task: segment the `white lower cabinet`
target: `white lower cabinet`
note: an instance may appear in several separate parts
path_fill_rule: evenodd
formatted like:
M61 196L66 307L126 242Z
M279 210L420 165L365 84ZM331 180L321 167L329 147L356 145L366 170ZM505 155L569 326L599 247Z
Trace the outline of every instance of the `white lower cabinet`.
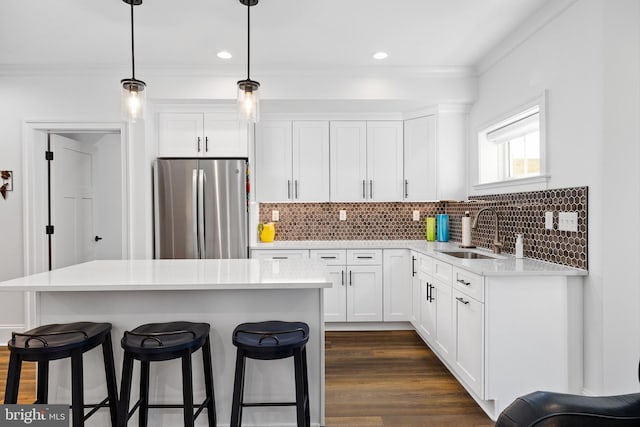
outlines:
M432 301L435 305L435 343L441 355L446 359L450 359L453 348L453 334L452 289L451 285L434 279L431 289Z
M324 294L325 316L325 322L383 321L383 288L382 265L382 250L342 250L310 250L311 259L325 263L334 286L330 288L325 288Z
M484 398L484 391L483 387L484 381L483 375L484 347L484 304L458 290L454 290L454 349L454 368L463 381L468 385L479 398Z
M411 275L415 264L412 260L410 251L406 249L385 249L383 252L383 290L384 296L383 303L383 321L409 321L411 316L412 308L412 298Z
M432 345L435 341L436 331L436 306L433 299L432 292L433 288L430 282L431 280L429 276L419 273L420 291L420 320L418 330L426 342Z

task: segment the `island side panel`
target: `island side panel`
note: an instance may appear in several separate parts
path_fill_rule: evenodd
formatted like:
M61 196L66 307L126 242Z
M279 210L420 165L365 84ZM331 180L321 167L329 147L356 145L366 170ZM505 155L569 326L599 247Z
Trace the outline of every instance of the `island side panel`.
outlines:
M40 292L38 296L38 324L84 321L111 322L117 372L120 377L122 357L120 342L123 332L144 323L181 320L210 323L218 425L228 425L232 398L236 350L231 341L232 331L239 323L270 320L303 321L310 326L310 338L307 348L312 426L324 425L324 328L322 306L322 288L300 289L184 291L54 292ZM295 401L293 358L276 361L247 361L245 401ZM182 399L180 361L152 363L150 387L150 394L154 403L180 403ZM295 425L295 407L290 407L245 408L243 426ZM106 391L100 350L85 354L85 395L88 401L106 396ZM66 360L52 363L50 385L50 403L67 402L70 397L70 367ZM183 420L180 410L157 410L150 410L149 424L159 427L179 425ZM204 398L202 376L202 357L200 351L193 356L194 402L200 402ZM136 364L131 402L137 400L138 366ZM108 420L106 412L87 425L107 425ZM205 415L198 418L197 425L206 425ZM131 425L138 424L132 418Z

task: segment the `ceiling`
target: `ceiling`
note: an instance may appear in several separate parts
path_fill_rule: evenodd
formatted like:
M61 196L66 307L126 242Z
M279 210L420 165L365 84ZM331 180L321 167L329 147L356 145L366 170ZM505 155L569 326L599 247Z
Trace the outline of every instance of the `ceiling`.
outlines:
M364 67L472 67L494 46L550 0L260 0L259 4L251 9L252 57L252 69L292 71L298 69L356 69ZM121 0L2 0L0 4L0 65L39 65L43 64L105 66L130 66L129 6ZM136 66L142 73L145 68L162 67L217 66L235 68L246 67L246 8L236 0L144 0L143 5L135 8L136 38ZM381 50L388 52L389 56L385 61L372 60L372 53ZM226 62L216 57L219 50L227 50L235 56Z

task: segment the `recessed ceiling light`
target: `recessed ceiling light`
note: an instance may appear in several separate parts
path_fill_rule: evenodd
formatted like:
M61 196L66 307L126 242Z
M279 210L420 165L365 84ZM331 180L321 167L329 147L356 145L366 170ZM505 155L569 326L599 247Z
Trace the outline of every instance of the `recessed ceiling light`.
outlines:
M386 52L382 52L376 52L373 56L373 58L379 60L385 59L389 56L388 55Z
M226 51L221 51L217 53L217 57L223 59L228 59L232 58L232 54L230 52Z

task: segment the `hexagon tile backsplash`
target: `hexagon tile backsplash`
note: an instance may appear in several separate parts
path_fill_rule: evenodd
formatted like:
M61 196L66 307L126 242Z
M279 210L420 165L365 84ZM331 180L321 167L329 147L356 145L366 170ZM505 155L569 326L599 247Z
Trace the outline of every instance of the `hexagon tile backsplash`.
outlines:
M588 186L562 189L472 197L466 202L382 203L260 203L260 222L270 222L272 210L278 210L280 218L276 225L276 240L416 240L425 238L425 218L441 213L449 213L450 241L461 242L461 218L467 210L473 218L481 208L488 207L495 209L499 217L499 233L504 253L514 253L515 233L523 234L524 256L579 268L588 269L587 243ZM480 217L477 229L472 230L472 243L479 247L490 248L493 241L493 216L484 214ZM558 212L578 212L578 232L570 232L558 230ZM554 211L554 230L546 230L544 218L547 211ZM420 221L412 221L414 210L420 211ZM346 221L339 221L340 210L346 211Z

